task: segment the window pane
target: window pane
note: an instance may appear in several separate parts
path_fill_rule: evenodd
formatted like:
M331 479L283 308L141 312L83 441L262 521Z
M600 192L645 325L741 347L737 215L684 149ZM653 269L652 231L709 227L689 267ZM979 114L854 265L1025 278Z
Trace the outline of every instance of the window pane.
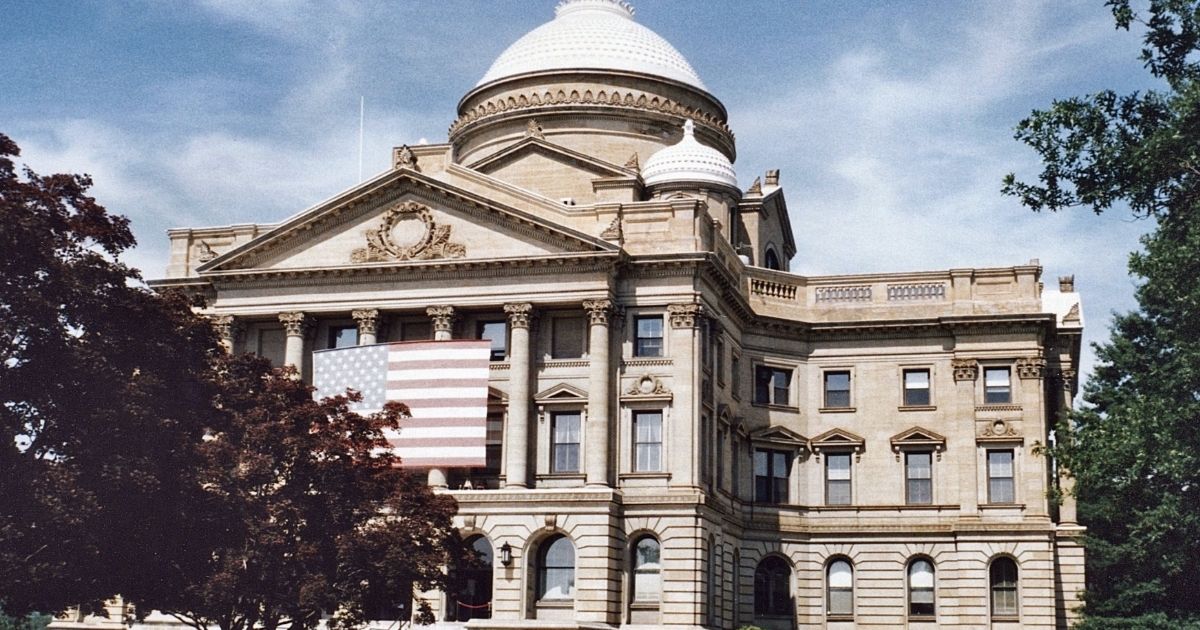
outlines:
M1011 402L1010 374L1008 368L985 368L985 403L992 404L1008 403Z
M829 596L829 614L834 615L851 615L853 612L853 596L851 590L841 589L831 589Z
M770 403L770 384L772 372L768 367L758 366L755 369L755 402L765 404Z
M772 459L772 476L776 478L786 478L788 473L787 454L779 451L771 451Z
M829 586L833 588L852 588L852 569L849 563L843 560L837 560L829 565Z
M827 461L828 478L831 480L850 480L850 454L828 454Z
M539 580L539 599L568 599L573 596L574 588L574 567L575 563L574 548L570 541L562 536L550 542L542 555Z
M554 472L579 472L580 417L579 413L557 413L552 416L553 420L553 439L552 448Z
M993 387L1007 387L1009 384L1009 372L1008 368L985 368L985 385Z
M507 326L506 322L500 321L495 322L480 322L478 327L479 329L479 339L491 341L491 361L502 361L506 358L507 338Z
M770 452L763 450L756 450L754 453L754 458L755 476L767 476L769 471L769 459Z
M904 405L930 405L930 382L928 370L906 370L904 373Z
M932 485L930 480L926 479L912 479L907 481L907 499L909 504L932 504Z
M933 568L930 562L922 559L914 561L910 566L909 575L911 588L932 588L934 584L934 577Z
M990 501L994 503L1013 503L1015 500L1013 484L1011 479L992 479L989 485L989 493Z
M907 477L910 479L931 479L931 453L909 453L906 455L907 469Z
M1006 450L1004 451L988 451L988 468L990 477L1013 477L1013 452Z
M849 481L831 481L827 483L828 491L827 504L832 505L851 505L851 490Z
M351 347L358 345L358 329L354 326L337 326L329 328L329 335L328 348L333 349Z
M651 357L662 356L663 321L661 317L638 317L635 321L635 355Z
M850 404L850 372L826 372L824 377L825 383L825 407L848 407Z

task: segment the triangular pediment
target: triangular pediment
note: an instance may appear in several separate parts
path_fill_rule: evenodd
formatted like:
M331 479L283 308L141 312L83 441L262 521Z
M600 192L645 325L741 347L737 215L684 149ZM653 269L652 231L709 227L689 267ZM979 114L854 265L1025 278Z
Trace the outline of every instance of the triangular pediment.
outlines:
M582 204L590 202L594 196L593 182L598 179L611 180L627 179L631 184L638 177L637 172L537 138L531 137L467 166L472 170L557 201L575 201Z
M466 260L487 260L613 252L616 246L540 217L523 212L406 169L400 168L287 219L269 231L199 267L198 273L236 272L242 270L290 270Z
M802 448L807 446L808 440L802 435L786 427L775 425L759 429L750 433L750 439L755 442L763 442L789 446L795 448Z
M563 383L559 383L538 393L534 397L535 401L542 404L557 402L582 403L587 403L587 393L579 388L569 384Z
M945 449L946 441L945 437L935 432L918 426L915 426L893 436L889 440L893 450L897 452L906 448L912 449L919 448L931 449L940 452Z
M825 432L813 438L810 442L810 448L815 452L820 452L824 450L850 449L856 452L861 452L865 444L865 440L860 436L842 429L836 428Z

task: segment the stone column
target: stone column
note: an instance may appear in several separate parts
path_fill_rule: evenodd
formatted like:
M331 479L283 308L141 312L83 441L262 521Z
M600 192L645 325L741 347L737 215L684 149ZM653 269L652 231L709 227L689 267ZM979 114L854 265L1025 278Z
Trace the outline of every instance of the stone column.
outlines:
M352 310L352 317L356 321L358 328L358 345L371 345L377 343L377 335L380 312L376 309Z
M1077 503L1074 493L1075 479L1066 468L1060 464L1057 469L1061 503L1059 507L1059 523L1077 525ZM1060 411L1058 417L1063 419L1072 407L1072 403L1076 373L1074 369L1061 369L1059 378L1062 386ZM1059 426L1058 430L1068 432L1061 435L1056 435L1056 442L1061 444L1074 438L1069 432L1069 426Z
M244 332L244 326L237 318L231 315L216 315L211 318L212 323L218 334L222 346L227 353L233 353L236 344Z
M670 329L669 353L673 367L673 392L668 452L669 469L672 473L671 484L678 486L698 487L700 483L699 464L700 460L699 427L700 423L699 388L699 340L698 329L702 321L703 309L698 303L668 305Z
M532 305L528 303L514 303L503 305L507 315L510 332L509 359L510 365L510 380L509 403L504 446L506 450L505 487L526 488L529 482L529 451L531 383L530 344L530 331L532 316Z
M284 364L296 368L296 378L302 379L303 375L305 338L312 325L312 320L304 312L287 312L278 314L279 320L284 325L286 336L285 355Z
M430 306L426 310L428 316L433 320L434 334L434 341L447 341L452 339L452 331L455 318L455 310L452 305ZM428 475L428 484L435 488L447 488L447 471L443 468L430 468Z
M609 321L613 311L612 300L584 300L583 305L589 316L589 388L585 440L585 462L586 482L588 486L609 486L610 443L612 430L609 405L611 372L609 357Z

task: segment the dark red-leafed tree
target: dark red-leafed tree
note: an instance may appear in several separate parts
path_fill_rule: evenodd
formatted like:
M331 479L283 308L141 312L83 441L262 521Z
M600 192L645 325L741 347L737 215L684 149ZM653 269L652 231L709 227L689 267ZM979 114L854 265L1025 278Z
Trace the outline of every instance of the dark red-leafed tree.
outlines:
M425 484L402 471L388 450L383 430L398 427L408 409L392 402L381 413L365 416L352 412L348 405L355 399L344 395L313 401L311 388L295 378L292 369L274 370L265 359L247 356L226 359L218 372L215 417L200 448L204 514L212 531L210 562L173 601L159 600L154 606L197 628L219 627L223 630L275 629L286 624L293 630L313 628L326 613L334 613L333 622L348 628L376 615L379 606L406 605L414 590L444 586L444 566L455 563L457 547L451 520L457 506L452 497L434 494Z
M218 346L210 326L179 296L160 296L138 286L138 272L120 263L117 256L135 243L125 218L108 214L88 193L91 182L87 176L62 174L42 176L14 164L20 150L12 140L0 133L0 601L5 612L19 617L30 611L56 612L70 605L94 603L115 593L150 599L172 591L193 561L204 556L190 511L199 488L191 475L199 459L193 445L200 441L211 397L209 370Z

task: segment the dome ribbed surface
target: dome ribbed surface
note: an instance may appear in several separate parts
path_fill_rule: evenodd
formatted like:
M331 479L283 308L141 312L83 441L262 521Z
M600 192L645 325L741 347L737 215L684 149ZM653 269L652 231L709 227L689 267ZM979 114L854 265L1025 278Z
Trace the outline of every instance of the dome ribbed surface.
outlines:
M531 31L515 42L498 57L476 86L483 85L504 78L538 71L585 69L626 71L658 76L706 90L702 81L686 59L668 42L656 33L634 21L632 6L620 0L566 0L557 6L555 19Z
M662 149L649 158L642 169L643 183L648 186L670 182L707 182L725 185L737 188L738 184L733 165L725 155L716 149L701 144L694 136L694 123L689 120L684 124L684 136L679 143Z

